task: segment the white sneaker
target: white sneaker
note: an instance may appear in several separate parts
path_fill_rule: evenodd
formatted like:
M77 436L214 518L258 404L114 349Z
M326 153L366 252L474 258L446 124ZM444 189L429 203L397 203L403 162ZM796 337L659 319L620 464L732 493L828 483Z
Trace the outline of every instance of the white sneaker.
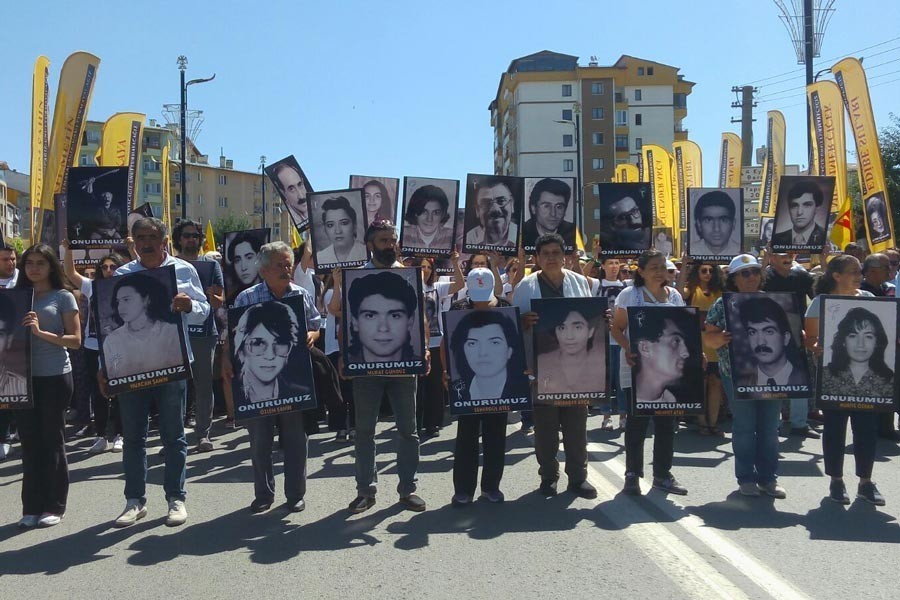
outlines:
M166 525L172 527L181 525L185 523L187 519L187 513L184 501L180 500L171 500L168 505L168 513L166 521Z
M115 453L121 453L123 450L124 441L122 435L116 435L113 441L111 450Z
M20 520L17 525L21 529L30 529L36 527L40 518L38 515L24 515Z
M46 528L54 526L59 524L64 516L65 515L59 515L48 513L43 513L37 522L37 526L42 528Z
M124 510L114 523L115 527L121 528L130 526L134 524L139 520L143 518L147 515L147 511L146 504L142 504L139 499L128 499Z
M3 442L5 443L0 443L0 461L4 461L9 455L11 451L11 444Z
M101 436L96 438L93 444L89 450L89 453L94 454L98 454L103 453L109 450L110 445L107 439Z

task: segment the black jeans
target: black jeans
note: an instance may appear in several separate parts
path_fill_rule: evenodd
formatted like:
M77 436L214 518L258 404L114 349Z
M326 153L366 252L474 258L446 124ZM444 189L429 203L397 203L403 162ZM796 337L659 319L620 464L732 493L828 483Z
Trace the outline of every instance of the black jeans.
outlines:
M824 422L822 439L825 474L834 477L842 477L844 457L846 449L847 420L849 420L852 428L853 449L856 466L856 475L861 478L871 478L876 452L879 419L882 417L880 413L826 409L822 411Z
M542 481L556 481L559 477L559 462L557 458L559 443L559 433L561 427L566 463L565 469L570 485L578 485L587 479L587 462L588 464L586 425L588 410L587 406L560 407L543 405L534 405L533 412L535 452L539 465L539 474Z
M453 472L454 492L474 497L477 482L479 449L478 445L479 429L482 438L483 454L483 465L481 481L481 491L498 491L504 469L506 442L507 412L500 413L459 416L454 454Z
M674 434L675 418L670 416L657 416L653 417L639 416L629 416L626 422L625 435L626 465L626 472L637 473L640 477L644 476L643 468L644 462L644 442L651 418L654 423L653 459L653 477L658 478L663 478L670 475L673 460L674 448Z
M353 399L353 388L351 379L339 379L339 385L342 401L341 405L328 408L328 427L330 431L337 431L355 429L355 407ZM337 374L339 351L331 354L327 357L332 364Z
M22 488L23 515L40 515L45 512L60 515L65 513L69 484L68 469L64 441L65 414L73 392L73 378L71 373L45 377L32 376L34 408L18 411L17 420L22 452L23 483Z
M84 347L83 351L87 369L87 382L91 397L91 402L93 410L95 435L99 437L109 437L122 434L122 423L118 408L118 398L106 398L101 394L96 376L99 371L99 352ZM113 421L112 431L108 430L110 417Z
M443 385L443 368L439 348L431 348L431 369L428 375L419 376L416 404L417 412L417 425L418 429L441 427L443 423L446 392Z

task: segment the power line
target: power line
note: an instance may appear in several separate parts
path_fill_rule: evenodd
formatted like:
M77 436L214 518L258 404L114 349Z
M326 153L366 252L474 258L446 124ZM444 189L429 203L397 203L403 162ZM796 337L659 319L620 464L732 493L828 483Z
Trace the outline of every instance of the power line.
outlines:
M771 82L758 87L765 90L767 87L779 85L785 83L802 80L804 74L800 73ZM900 50L900 45L874 54L866 55L865 58L870 58L881 55ZM820 62L826 62L825 60Z
M794 95L789 93L799 90L805 90L806 86L804 85L771 92L767 94L764 94L758 98L758 101L763 102L770 102L781 98L775 98L775 96L782 96L783 94ZM873 65L867 66L865 69L867 73L872 71L873 69L893 63L900 62L900 58L898 58ZM889 72L871 76L867 75L867 79L874 79L888 74L892 74L895 72Z
M788 105L769 108L768 110L783 110L794 107L805 106L807 102L801 102ZM880 82L874 85L868 86L870 90L871 89L897 82L900 82L900 78L897 78L886 81ZM900 70L889 73L883 75L888 75L896 73L900 73ZM790 98L784 98L780 100L787 100Z
M867 50L885 45L892 42L900 40L900 36L860 49L843 53L839 56L825 61L826 63L835 61L848 56L857 54ZM805 67L774 75L748 82L746 85L750 85L761 82L766 81L787 75L800 72L801 74L805 69Z

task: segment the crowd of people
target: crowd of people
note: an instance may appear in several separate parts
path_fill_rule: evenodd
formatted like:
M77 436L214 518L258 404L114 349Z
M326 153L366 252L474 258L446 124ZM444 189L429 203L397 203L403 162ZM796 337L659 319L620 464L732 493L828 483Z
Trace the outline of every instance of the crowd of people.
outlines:
M30 330L33 409L0 411L0 461L20 455L22 475L22 528L57 526L66 512L69 479L66 456L66 419L75 422L78 436L94 435L89 453L122 452L125 507L114 523L118 527L130 526L147 515L147 441L150 430L158 430L165 470L163 489L168 507L167 526L179 526L187 520L185 470L191 428L195 453L215 450L211 427L217 406L224 410L226 427L247 427L254 478L252 513L270 511L276 499L273 448L283 451L286 508L297 513L305 508L307 454L310 436L320 433L323 422L336 442L354 444L356 494L347 511L361 514L377 503L376 424L390 414L396 426L399 503L410 511L425 511L427 502L417 493L420 443L441 433L447 422L450 352L472 366L467 392L480 398L515 396L505 389L507 369L534 370L532 330L539 321L532 299L608 297L608 400L597 406L536 403L521 415L521 434L533 436L541 495L556 496L560 478L559 443L562 436L567 491L586 499L598 494L588 479L588 414L601 414L600 431L624 436L626 467L624 494L641 495L645 439L653 422L652 487L681 496L689 492L672 472L677 433L683 426L702 436L722 437L730 430L739 494L787 497L778 479L778 443L783 418L789 435L820 439L831 501L850 503L843 472L847 423L851 423L858 498L879 506L886 502L871 478L879 438L899 442L895 413L816 409L810 393L786 400L737 400L723 300L723 292L790 292L805 312L805 349L816 366L825 346L818 338L822 294L852 297L894 297L900 251L868 254L855 242L833 256L827 253L802 263L795 254L737 255L726 265L672 258L654 247L629 260L604 256L598 242L590 253L569 254L559 233L541 233L534 240L534 254L503 257L495 253L449 257L452 274L439 275L433 258L401 257L396 227L389 219L374 219L363 241L371 258L363 269L421 268L428 371L424 375L343 377L341 326L361 317L342 314L341 272L316 276L308 243L295 250L280 241L252 247L231 262L256 261L256 281L235 296L234 307L247 309L229 341L220 252L203 253L204 231L197 221L181 220L171 233L160 220L144 217L132 225L127 258L111 252L80 272L67 251L61 261L49 246L38 244L18 255L12 246L0 246L0 287L33 290L33 307L21 324ZM703 314L704 413L696 418L633 415L632 369L663 369L630 343L628 307L693 306ZM129 320L124 305L153 302L136 284L116 290L122 334L105 338L103 349L106 362L151 360L136 341L158 329L184 327L193 378L110 395L90 306L93 280L173 266L178 287L169 308L177 319L157 324L144 313ZM481 499L500 504L509 417L505 411L458 416L453 465L454 507L473 503L478 489L479 437L482 445ZM313 375L302 390L315 389L318 408L263 416L235 424L232 353L241 359L240 398L293 389L281 376L291 346L308 346ZM867 348L889 344L875 317L863 309L846 317L844 338L874 340L847 348L824 367L826 385L893 386L893 370L883 370ZM554 330L562 337L568 328L589 331L580 344L563 345L550 357L564 374L574 360L589 364L602 351L588 345L591 317L574 309L562 315ZM475 358L479 344L508 342L510 324L497 307L518 306L525 358L504 347L507 364L483 365ZM299 338L300 325L289 311L269 317L253 313L252 306L302 296L307 335ZM449 339L441 327L441 312L471 311L465 339ZM202 286L196 263L213 262L211 285ZM0 320L0 352L15 325ZM673 335L669 356L677 357L683 340ZM23 386L2 369L0 379L12 388ZM590 378L597 369L574 369L572 377ZM392 295L383 285L375 293Z

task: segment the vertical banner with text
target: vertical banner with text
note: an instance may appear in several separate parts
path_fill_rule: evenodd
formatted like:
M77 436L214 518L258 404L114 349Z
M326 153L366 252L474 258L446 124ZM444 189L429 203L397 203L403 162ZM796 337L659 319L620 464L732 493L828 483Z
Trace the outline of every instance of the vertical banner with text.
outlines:
M737 134L725 131L722 135L721 150L720 154L718 187L723 188L736 188L741 186L742 144L741 138Z
M101 145L98 151L99 166L111 166L128 167L128 181L127 194L129 211L136 209L139 203L138 195L140 166L139 162L141 151L143 124L146 115L138 113L116 113L105 122L102 129Z
M616 166L614 181L618 183L635 183L640 182L640 174L637 166L630 164L621 164Z
M31 141L30 174L30 206L28 212L29 232L32 237L32 243L36 243L39 238L35 237L35 215L40 206L49 149L49 128L47 122L49 115L49 88L48 84L49 60L46 56L39 56L35 63L33 78L32 104Z
M785 121L782 113L776 110L767 112L767 150L763 165L762 186L760 193L760 217L774 217L777 197L780 179L784 172L786 127Z
M679 236L687 231L687 188L702 188L702 150L696 142L686 140L673 142L673 148L675 172L675 189L678 206L678 227L680 232Z
M893 224L882 159L865 73L859 60L851 57L843 59L834 65L831 70L834 75L849 117L849 121L856 145L860 190L863 206L863 215L870 252L881 252L886 249L894 247Z

